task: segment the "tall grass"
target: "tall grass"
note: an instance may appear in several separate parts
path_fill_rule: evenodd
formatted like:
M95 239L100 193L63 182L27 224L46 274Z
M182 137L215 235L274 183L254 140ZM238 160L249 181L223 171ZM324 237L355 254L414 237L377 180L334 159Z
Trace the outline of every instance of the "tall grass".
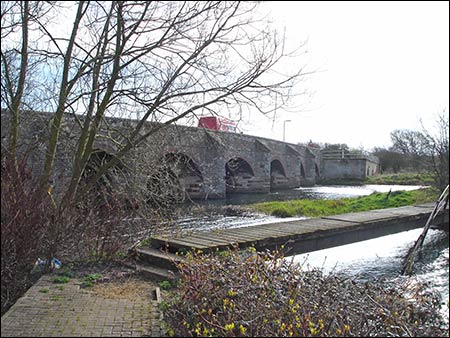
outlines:
M435 176L431 173L399 173L397 174L385 174L367 177L364 183L367 184L387 184L410 185L433 185L435 182Z
M317 217L353 212L365 211L377 209L392 208L433 201L437 198L437 193L431 189L427 188L411 191L398 191L389 193L374 193L370 195L354 198L345 198L337 200L297 200L268 202L253 204L249 206L251 209L278 217L292 217L296 216Z

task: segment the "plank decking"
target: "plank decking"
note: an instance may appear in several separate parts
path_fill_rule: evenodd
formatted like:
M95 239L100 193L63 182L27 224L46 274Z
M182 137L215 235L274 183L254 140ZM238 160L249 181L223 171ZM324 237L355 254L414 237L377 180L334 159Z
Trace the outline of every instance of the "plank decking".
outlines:
M148 249L156 251L161 250L171 253L179 251L198 250L205 252L225 249L236 245L242 248L252 246L261 251L268 249L275 249L283 247L287 255L293 255L327 248L387 235L424 226L434 206L434 203L427 204L344 214L317 218L281 222L220 230L216 230L173 236L155 236L151 238L150 248L138 250L141 259L151 264L156 260L149 255ZM448 223L449 217L448 208L437 220L436 223Z
M174 237L168 236L153 236L151 242L153 247L168 248L170 252L182 249L209 250L222 249L236 244L243 247L250 246L260 249L273 248L287 243L298 242L343 234L361 234L367 231L373 231L373 237L376 237L423 226L434 205L432 204L419 206L411 206L337 215L324 217L251 226L180 235ZM370 238L369 233L363 238L359 236L352 236L351 242Z

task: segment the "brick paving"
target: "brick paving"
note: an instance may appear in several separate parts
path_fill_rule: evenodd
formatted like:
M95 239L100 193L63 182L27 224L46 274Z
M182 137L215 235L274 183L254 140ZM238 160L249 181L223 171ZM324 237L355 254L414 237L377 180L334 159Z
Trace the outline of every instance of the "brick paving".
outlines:
M57 284L53 282L55 275L48 274L43 276L12 306L8 312L1 317L1 337L136 337L151 337L160 336L160 314L158 310L157 303L150 295L131 300L127 299L108 299L92 293L86 288L80 288L81 280L72 279L66 284Z

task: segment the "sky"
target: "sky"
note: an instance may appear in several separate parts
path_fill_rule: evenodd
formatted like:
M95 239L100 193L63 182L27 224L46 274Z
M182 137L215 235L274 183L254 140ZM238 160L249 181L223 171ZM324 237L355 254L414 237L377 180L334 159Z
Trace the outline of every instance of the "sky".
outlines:
M260 12L268 15L277 29L286 31L286 45L293 47L307 41L302 62L306 62L307 69L316 70L306 81L301 83L313 95L298 102L299 109L294 112L277 111L277 120L259 117L242 121L239 126L244 133L295 143L301 142L344 143L353 148L370 150L374 147L387 147L391 146L390 133L396 129L421 130L421 122L428 130L433 128L437 115L449 111L449 2L333 2L264 1L260 3Z

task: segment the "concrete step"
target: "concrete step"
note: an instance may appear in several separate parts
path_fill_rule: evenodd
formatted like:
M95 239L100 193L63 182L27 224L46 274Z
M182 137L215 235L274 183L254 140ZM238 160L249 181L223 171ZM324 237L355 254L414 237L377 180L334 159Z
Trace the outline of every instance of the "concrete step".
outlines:
M149 247L140 247L136 249L136 256L137 260L143 264L157 267L165 269L177 270L176 265L185 261L185 258L181 256L168 252L163 251Z
M175 271L177 270L166 269L158 267L147 265L145 265L137 263L136 266L136 271L138 272L144 277L150 278L150 279L158 281L171 280L175 280L179 278L179 274Z

